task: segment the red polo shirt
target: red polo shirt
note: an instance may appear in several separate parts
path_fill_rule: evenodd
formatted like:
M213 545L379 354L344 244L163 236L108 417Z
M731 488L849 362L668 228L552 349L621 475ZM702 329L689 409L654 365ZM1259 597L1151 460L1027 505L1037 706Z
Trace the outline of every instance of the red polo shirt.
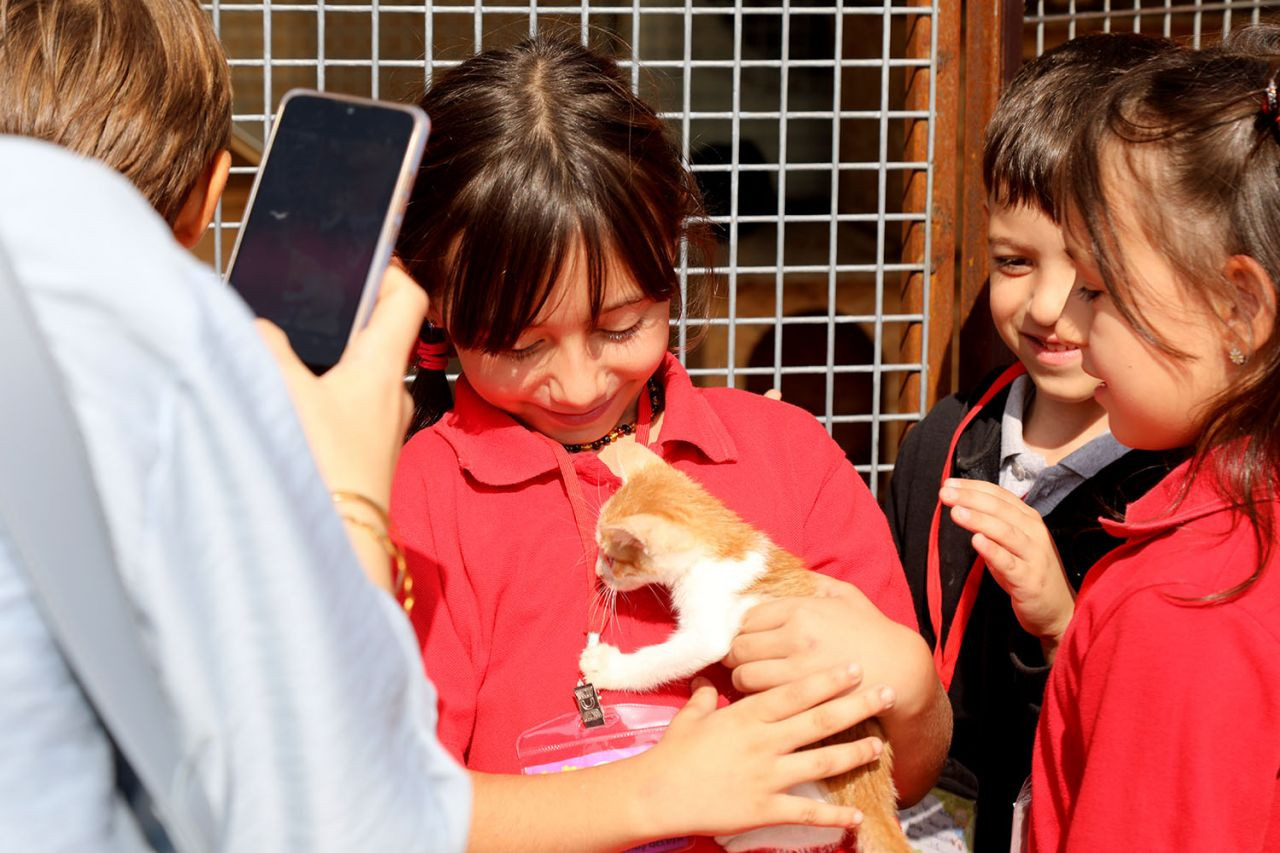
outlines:
M1217 495L1207 474L1197 477L1183 503L1174 505L1187 474L1186 463L1128 508L1124 524L1102 522L1115 535L1130 540L1091 568L1048 684L1033 759L1031 848L1036 851L1247 851L1280 850L1280 562L1274 550L1261 577L1244 594L1215 604L1180 601L1230 589L1255 570L1259 553L1248 520ZM1276 503L1261 508L1276 517Z
M519 773L515 742L527 729L575 709L573 693L594 582L595 553L585 554L551 439L529 430L483 401L463 379L458 382L455 408L436 425L413 436L401 456L393 491L392 513L407 550L417 603L412 615L428 672L440 696L439 738L467 767L490 772ZM669 355L659 372L667 403L656 451L817 570L855 584L891 618L915 629L914 610L883 514L846 457L813 416L796 407L733 389L695 389L678 361ZM672 631L672 617L663 597L642 590L621 596L602 640L628 650L659 642ZM593 453L571 456L592 524L602 504L621 484ZM603 702L634 701L680 707L690 695L687 680L638 696L602 690ZM727 670L717 664L706 672L724 692L730 689Z

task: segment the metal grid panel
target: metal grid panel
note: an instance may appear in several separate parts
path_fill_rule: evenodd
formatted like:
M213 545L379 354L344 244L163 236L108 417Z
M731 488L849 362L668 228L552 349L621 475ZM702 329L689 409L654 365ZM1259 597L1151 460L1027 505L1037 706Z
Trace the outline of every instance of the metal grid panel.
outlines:
M785 398L814 411L876 488L894 450L900 429L926 409L927 367L913 342L901 349L907 330L919 326L928 341L931 219L935 89L921 99L918 78L908 110L907 76L935 80L939 0L891 0L854 6L818 0L640 0L573 4L387 0L351 3L216 0L206 5L228 51L234 82L237 166L206 251L219 269L228 252L275 104L288 88L303 86L397 100L414 100L436 69L451 67L477 50L505 45L542 29L570 30L585 42L615 55L640 94L665 112L708 198L712 219L722 237L717 268L721 292L703 343L683 356L696 381L762 390L779 386ZM923 251L904 263L903 235L921 228ZM924 198L904 204L904 187L924 174ZM928 18L927 48L907 32ZM691 322L680 321L676 334L681 345L691 338ZM915 140L912 159L905 157L908 136ZM897 392L906 386L910 399L899 404Z
M1280 3L1257 0L1227 0L1223 2L1173 2L1169 0L1028 0L1024 33L1034 38L1034 57L1062 42L1086 33L1131 31L1187 40L1194 48L1216 40L1236 26L1263 21L1264 12L1270 20L1280 8Z

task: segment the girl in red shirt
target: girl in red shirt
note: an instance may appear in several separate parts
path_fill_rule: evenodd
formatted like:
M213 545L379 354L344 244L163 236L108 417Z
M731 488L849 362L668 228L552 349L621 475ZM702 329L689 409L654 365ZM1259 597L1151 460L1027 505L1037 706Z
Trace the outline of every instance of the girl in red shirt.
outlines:
M1033 763L1029 846L1034 850L1280 850L1280 586L1275 545L1280 454L1280 339L1276 332L1277 278L1280 274L1280 100L1277 96L1280 29L1256 28L1234 33L1222 49L1168 54L1118 79L1082 123L1062 173L1069 248L1077 265L1083 369L1103 380L1096 393L1117 439L1130 446L1151 449L1194 447L1194 455L1107 528L1128 541L1089 570L1048 684Z
M440 703L440 738L486 784L503 775L565 769L555 739L589 738L576 716L577 661L589 629L626 651L656 641L671 631L672 615L663 600L646 592L620 597L607 623L598 619L593 530L598 507L620 484L595 453L613 441L642 441L831 579L823 597L768 603L749 614L724 669L707 671L721 692L768 690L845 660L857 663L867 714L878 714L896 751L895 778L903 799L917 800L935 779L949 736L949 710L915 624L910 599L882 514L842 452L813 417L793 407L733 389L697 389L669 350L672 314L697 312L706 301L702 276L683 282L675 267L683 256L695 267L715 251L698 190L659 116L638 98L615 64L571 42L537 38L511 49L482 53L440 77L420 102L433 122L433 134L405 218L397 253L431 296L431 320L415 385L416 431L401 456L393 494L393 515L408 549L415 602L411 614ZM647 803L654 787L622 760L609 791L582 783L580 794L530 810L522 798L509 799L513 810L472 824L498 844L520 831L528 849L541 849L533 837L605 847L611 838L593 830L603 801ZM694 818L681 831L695 834L723 831L727 806L747 826L780 822L727 799L730 791L715 784L689 788L681 803ZM602 690L604 706L640 708L646 719L664 721L690 698L687 680L638 696ZM759 786L756 797L778 789L752 777L744 756L727 741L713 763L738 785ZM456 352L462 375L452 401L443 376L443 334ZM683 784L690 770L668 749L663 786ZM682 839L649 849L704 848L708 839Z

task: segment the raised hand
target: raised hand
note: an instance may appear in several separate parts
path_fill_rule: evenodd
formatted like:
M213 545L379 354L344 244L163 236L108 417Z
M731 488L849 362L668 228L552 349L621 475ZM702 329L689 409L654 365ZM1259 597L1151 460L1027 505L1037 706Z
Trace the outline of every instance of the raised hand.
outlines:
M389 500L391 479L413 406L404 386L403 378L411 349L426 312L427 300L424 292L403 270L391 265L384 275L378 299L367 326L352 339L338 364L317 378L294 354L284 333L269 321L258 319L258 328L281 371L319 470L330 490L358 492L385 508ZM391 575L386 554L368 534L352 531L352 542L374 583L390 589ZM380 523L376 515L369 516L368 523Z
M1040 513L1006 490L989 482L954 478L944 482L940 495L942 503L951 508L950 516L957 525L973 533L972 546L985 561L997 583L1009 594L1016 617L1023 629L1041 640L1047 660L1051 658L1074 613L1074 593L1066 577L1061 559Z

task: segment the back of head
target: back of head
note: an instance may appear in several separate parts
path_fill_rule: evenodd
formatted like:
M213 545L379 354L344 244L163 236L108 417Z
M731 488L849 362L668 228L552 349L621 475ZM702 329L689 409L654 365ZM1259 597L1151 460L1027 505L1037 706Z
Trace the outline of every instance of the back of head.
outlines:
M1057 221L1053 194L1055 178L1080 115L1103 87L1121 75L1155 57L1178 50L1176 44L1165 39L1129 33L1084 35L1051 49L1021 68L1001 97L984 135L983 182L993 202L1008 207L1035 206Z
M1172 342L1159 337L1141 312L1142 277L1121 251L1123 225L1116 216L1118 191L1143 202L1134 206L1135 227L1173 270L1176 284L1220 323L1214 331L1226 343L1242 337L1236 319L1254 317L1280 299L1280 132L1280 99L1275 94L1280 58L1280 28L1259 25L1235 32L1221 47L1166 55L1115 81L1082 118L1067 155L1056 192L1072 226L1091 248L1093 260L1119 313L1154 346L1176 360L1189 357ZM1253 508L1261 495L1275 495L1280 461L1280 335L1273 326L1264 341L1244 332L1244 344L1252 353L1207 414L1199 441L1200 461L1208 458L1207 450L1230 445L1233 451L1212 458L1219 484L1258 520ZM1234 256L1253 258L1269 278L1267 294L1251 293L1229 277L1226 263Z
M567 261L580 249L584 252L593 314L598 314L603 304L606 272L612 261L633 280L646 297L662 301L680 293L676 265L682 237L688 240L694 265L710 255L711 236L703 217L700 193L661 117L637 96L614 62L569 39L542 35L507 49L486 51L438 77L419 103L432 120L432 133L403 224L397 251L442 310L447 331L458 346L493 351L508 348L542 310ZM691 282L691 301L698 302L698 282Z
M170 224L218 151L228 146L231 127L231 93L229 69L223 50L198 0L0 0L0 133L37 137L102 161L130 179Z

